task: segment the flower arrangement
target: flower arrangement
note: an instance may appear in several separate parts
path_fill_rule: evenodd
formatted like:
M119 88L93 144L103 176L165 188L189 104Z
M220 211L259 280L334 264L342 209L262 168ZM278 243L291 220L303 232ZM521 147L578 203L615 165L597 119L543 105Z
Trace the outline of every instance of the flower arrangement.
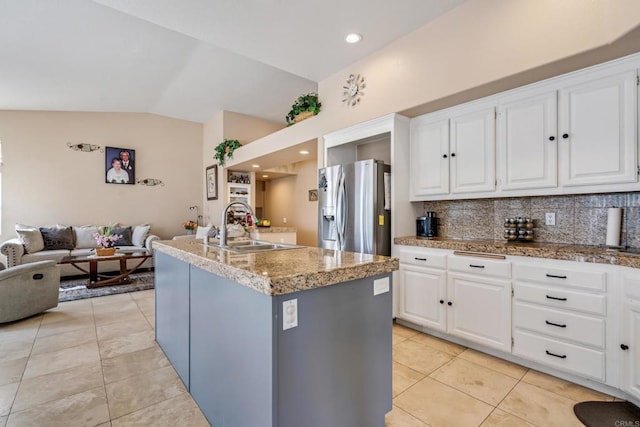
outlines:
M188 230L194 230L198 227L197 223L190 220L188 221L187 221L182 224L185 229Z
M93 234L93 236L97 243L101 248L110 248L115 247L116 241L123 237L120 235L112 233L112 227L108 226L106 227L100 227L97 232Z

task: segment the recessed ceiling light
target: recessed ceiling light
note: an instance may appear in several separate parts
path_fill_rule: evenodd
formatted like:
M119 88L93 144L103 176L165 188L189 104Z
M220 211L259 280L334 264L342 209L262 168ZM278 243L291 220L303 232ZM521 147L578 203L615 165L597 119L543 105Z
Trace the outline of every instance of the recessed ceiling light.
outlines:
M263 178L267 178L270 176L268 175L262 175Z
M253 164L252 167L254 168L258 168L261 166L257 164Z
M361 35L357 33L349 33L345 38L345 40L346 42L351 44L360 42L362 39L362 35Z
M304 155L308 155L309 153L310 152L306 150L303 150L299 151L299 154Z

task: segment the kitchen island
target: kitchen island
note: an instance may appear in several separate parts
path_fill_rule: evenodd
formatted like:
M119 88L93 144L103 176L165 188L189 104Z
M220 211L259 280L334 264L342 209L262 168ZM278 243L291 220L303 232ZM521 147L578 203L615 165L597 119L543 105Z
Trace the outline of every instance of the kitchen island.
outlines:
M392 327L391 272L398 269L398 260L394 258L313 248L299 248L258 253L238 254L191 240L155 241L156 339L212 426L384 426L384 415L391 410L391 359Z

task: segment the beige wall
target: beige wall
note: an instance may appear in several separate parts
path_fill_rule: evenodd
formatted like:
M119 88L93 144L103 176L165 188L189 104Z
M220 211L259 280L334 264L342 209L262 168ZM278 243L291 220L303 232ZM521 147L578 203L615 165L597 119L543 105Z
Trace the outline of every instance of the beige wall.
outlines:
M164 238L183 233L181 223L191 218L195 220L195 213L189 211L188 206L198 204L202 195L201 162L202 124L148 114L130 113L96 113L0 111L0 139L2 143L2 220L1 241L15 236L14 227L16 222L39 226L57 224L76 225L118 222L129 224L150 223L152 232ZM85 152L73 151L66 146L67 142L135 149L136 179L155 178L163 181L165 186L118 185L105 183L105 153L99 151Z
M319 82L319 93L324 108L319 116L327 133L394 112L400 112L547 65L609 44L640 24L640 1L632 0L508 0L470 0L441 17L390 44L386 47ZM351 73L364 75L367 86L360 104L355 107L344 106L341 100L346 79ZM640 43L634 49L640 50Z
M297 228L297 243L306 246L317 246L317 217L318 201L308 201L308 190L317 188L317 161L313 159L308 161L296 163L297 175L271 180L266 183L265 200L265 217L271 220L271 226L288 226ZM286 216L287 223L282 222Z
M236 139L243 145L281 129L285 125L241 114L227 111L221 111L215 115L203 125L203 142L202 146L203 170L207 167L218 163L213 158L214 148L225 139ZM226 169L218 166L218 200L207 201L206 188L203 189L204 222L220 226L222 210L226 203L225 195L227 190L226 183Z

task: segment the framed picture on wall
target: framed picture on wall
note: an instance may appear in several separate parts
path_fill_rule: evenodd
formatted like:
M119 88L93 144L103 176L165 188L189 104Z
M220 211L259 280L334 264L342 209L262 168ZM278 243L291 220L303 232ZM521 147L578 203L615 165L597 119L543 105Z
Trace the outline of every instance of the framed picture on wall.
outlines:
M218 200L218 165L214 165L206 168L206 174L205 172L207 195L207 200Z
M125 148L105 147L105 182L115 184L135 184L135 150Z

